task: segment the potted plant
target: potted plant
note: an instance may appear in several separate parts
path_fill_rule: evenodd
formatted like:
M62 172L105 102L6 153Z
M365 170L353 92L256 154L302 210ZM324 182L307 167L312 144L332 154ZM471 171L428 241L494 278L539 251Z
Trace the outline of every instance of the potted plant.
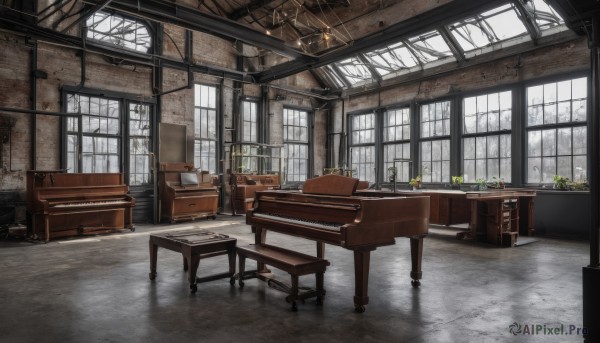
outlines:
M571 182L569 178L558 175L553 176L553 188L559 190L568 190L569 188L569 183Z
M419 189L421 184L421 176L419 175L414 178L413 178L409 181L409 185L412 186L413 190Z
M479 191L483 191L487 190L487 182L486 180L482 178L477 178L479 179L476 179L477 186L477 190Z
M577 191L585 191L589 190L589 186L586 179L579 181L572 181L568 183L568 186L570 190Z
M452 183L452 189L460 189L464 179L463 180L463 176L453 176L451 177Z

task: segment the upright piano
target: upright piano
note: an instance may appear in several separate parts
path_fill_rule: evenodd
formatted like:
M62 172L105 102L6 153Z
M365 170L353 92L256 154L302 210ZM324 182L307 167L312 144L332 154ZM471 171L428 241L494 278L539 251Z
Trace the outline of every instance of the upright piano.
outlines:
M420 286L423 239L428 233L429 197L397 197L391 198L359 196L352 196L358 184L358 179L332 174L306 180L302 191L257 191L253 209L246 214L246 223L251 225L255 236L255 244L265 244L267 230L309 239L317 242L317 257L324 258L324 243L340 246L353 251L354 255L355 289L354 303L356 312L363 312L368 301L368 281L370 258L370 253L378 247L395 244L395 237L410 237L412 268L410 275L414 287Z
M160 165L159 174L159 188L161 203L161 219L166 218L172 223L182 220L193 220L198 218L209 217L215 219L218 209L218 178L205 171L196 170L193 165L185 163L164 163Z
M29 234L35 238L42 238L47 242L51 238L90 234L117 232L124 230L135 230L132 220L132 209L135 205L135 200L128 193L128 187L124 182L122 173L68 173L64 170L43 171L39 170L27 171L27 209Z

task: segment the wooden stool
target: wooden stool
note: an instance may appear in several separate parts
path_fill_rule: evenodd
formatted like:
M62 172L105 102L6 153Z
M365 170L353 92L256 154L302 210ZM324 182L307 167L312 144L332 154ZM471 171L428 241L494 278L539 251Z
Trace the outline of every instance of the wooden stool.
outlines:
M173 251L180 252L183 256L184 271L188 271L188 278L190 285L190 289L193 294L197 291L197 283L215 280L227 277L231 278L235 273L235 263L236 239L228 237L227 235L218 234L204 230L190 230L186 231L173 232L150 235L149 245L150 251L150 271L149 276L150 280L154 280L156 276L157 252L159 246ZM196 277L197 270L201 259L221 255L227 254L229 258L229 271L200 278Z
M263 244L261 245L250 245L237 248L237 253L239 257L239 287L245 286L243 280L255 277L259 278L267 282L269 286L289 294L286 298L287 302L292 304L292 311L297 311L297 307L296 300L303 300L312 297L317 297L317 304L322 304L323 298L325 291L323 287L324 279L324 273L329 262L326 260L270 245ZM272 278L268 278L257 271L245 272L245 258L250 258L262 264L269 265L287 272L291 275L291 287ZM316 289L306 291L299 293L298 280L300 275L316 274Z

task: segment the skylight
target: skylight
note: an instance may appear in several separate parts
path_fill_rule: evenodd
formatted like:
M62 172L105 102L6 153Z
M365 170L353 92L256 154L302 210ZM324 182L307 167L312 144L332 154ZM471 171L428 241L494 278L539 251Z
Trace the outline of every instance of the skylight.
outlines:
M567 29L565 25L563 20L558 13L543 0L534 0L526 2L526 6L533 11L536 23L542 31L555 27L562 25L563 30Z
M421 63L425 64L440 59L447 57L452 56L450 48L438 31L432 31L410 38L407 42L408 46Z
M396 44L388 46L384 48L372 51L365 54L366 58L372 63L374 68L383 76L395 71L406 69L416 66L418 62L415 56L409 50L404 43L401 42Z
M450 31L465 52L489 46L495 43L519 36L527 34L527 29L511 3L466 19L450 26Z
M361 61L357 57L353 57L342 61L336 64L343 76L353 85L361 81L372 79L373 77L367 66Z
M440 23L444 28L440 30L428 31L412 37L402 37L391 45L362 53L352 58L318 69L328 76L325 81L333 87L346 87L349 83L352 87L362 81L386 79L436 66L459 59L466 60L475 56L532 40L532 35L537 39L540 35L551 35L567 29L564 21L553 8L546 3L547 0L524 0L523 6L517 4L515 0L493 9L476 15L472 15L454 23ZM529 32L527 27L537 26L538 32ZM341 81L342 78L348 81Z
M87 29L87 38L144 53L148 52L151 46L151 37L146 26L134 20L121 17L117 15L111 15L104 12L98 11L86 21Z

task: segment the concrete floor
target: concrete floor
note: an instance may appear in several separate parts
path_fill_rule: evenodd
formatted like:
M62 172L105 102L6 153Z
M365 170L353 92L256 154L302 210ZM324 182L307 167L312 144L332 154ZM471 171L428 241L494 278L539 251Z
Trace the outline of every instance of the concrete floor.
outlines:
M326 257L332 262L325 275L326 298L323 307L316 306L314 299L298 305L298 312L292 312L284 294L255 279L247 280L244 288L232 287L227 279L200 284L197 294L190 294L180 255L162 248L158 253L158 275L155 281L149 281L148 236L153 232L198 228L205 228L237 238L239 244L252 243L252 235L243 218L223 215L217 219L159 226L138 226L136 232L56 241L45 244L11 241L0 242L0 342L329 342L583 342L583 337L577 334L557 336L543 333L543 328L561 328L568 334L570 325L582 327L582 300L581 269L588 261L588 243L541 238L535 243L513 248L498 248L484 243L457 241L450 230L433 228L424 244L422 286L414 290L409 283L410 255L408 238L397 238L397 245L379 248L372 253L369 289L370 302L365 313L357 314L353 311L353 256L351 251L333 246L326 246ZM270 232L266 241L314 255L315 242ZM225 255L200 261L199 276L226 270L227 262ZM514 337L508 329L514 323L521 326L521 333ZM533 325L538 325L542 330L533 335L522 334ZM314 286L314 277L301 277L301 284ZM274 271L287 280L286 274Z

